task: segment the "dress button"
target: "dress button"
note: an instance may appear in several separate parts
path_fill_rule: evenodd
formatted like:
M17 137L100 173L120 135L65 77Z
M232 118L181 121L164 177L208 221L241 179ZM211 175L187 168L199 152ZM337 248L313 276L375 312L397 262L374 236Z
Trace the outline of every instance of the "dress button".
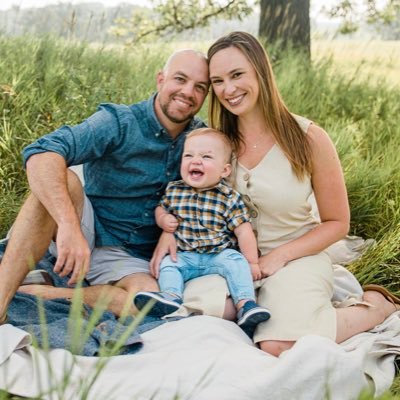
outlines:
M251 217L253 218L257 218L258 216L258 212L254 210L252 210L250 214Z
M251 176L247 173L246 172L243 176L243 179L246 181L248 181L250 177Z

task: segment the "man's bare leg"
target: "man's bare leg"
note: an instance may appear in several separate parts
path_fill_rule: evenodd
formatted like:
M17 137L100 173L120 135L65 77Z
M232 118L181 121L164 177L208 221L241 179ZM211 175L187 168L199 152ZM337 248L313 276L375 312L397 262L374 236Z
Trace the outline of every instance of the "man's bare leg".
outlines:
M19 286L31 268L33 268L37 261L41 259L45 253L48 247L55 230L55 226L54 222L42 205L34 195L30 194L20 211L13 226L10 238L7 247L0 265L0 316L4 315L10 302L17 290Z
M14 224L8 244L0 266L0 322L2 322L7 309L8 305L28 272L44 255L56 231L56 224L48 212L34 195L30 194L21 209ZM106 285L83 288L83 301L93 307L103 295L108 304L107 309L120 316L125 308L131 313L136 311L132 305L129 306L128 292L134 292L140 290L153 290L157 285L155 280L149 275L145 278L141 277L121 280L119 287ZM21 286L21 291L38 295L46 299L53 298L73 298L73 288L66 288L40 287L40 285ZM68 187L70 195L79 216L81 218L83 205L83 189L79 179L73 172L68 171Z
M13 226L7 247L0 265L0 319L5 313L10 302L26 275L45 254L56 231L56 225L53 219L34 194L31 193L21 208ZM83 189L79 179L75 173L68 171L68 187L71 198L75 206L79 216L82 214L83 200Z
M118 316L135 314L139 311L133 306L133 298L136 292L143 290L150 291L159 291L157 282L151 275L143 273L137 273L125 277L114 285L97 285L86 287L82 289L83 302L93 308L96 308L97 306L104 307ZM40 285L26 285L19 288L20 292L38 296L47 300L58 298L73 299L75 289L71 288L62 288Z

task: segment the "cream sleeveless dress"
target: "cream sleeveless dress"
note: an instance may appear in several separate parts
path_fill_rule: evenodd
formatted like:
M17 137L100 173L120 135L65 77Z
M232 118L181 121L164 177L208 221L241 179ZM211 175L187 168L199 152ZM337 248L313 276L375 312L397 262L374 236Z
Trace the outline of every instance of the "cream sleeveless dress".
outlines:
M259 288L258 295L258 303L271 311L271 317L269 321L259 324L254 336L254 342L269 340L282 340L295 341L306 334L316 334L336 340L336 313L331 303L333 291L333 267L328 255L323 252L316 255L301 258L290 262L278 272L256 283ZM312 190L310 178L299 181L292 171L291 164L276 143L255 168L248 169L236 162L236 188L241 194L249 207L254 231L256 232L259 250L262 256L277 247L301 236L318 224L312 213L312 207L308 200ZM305 133L312 121L296 116L297 121Z

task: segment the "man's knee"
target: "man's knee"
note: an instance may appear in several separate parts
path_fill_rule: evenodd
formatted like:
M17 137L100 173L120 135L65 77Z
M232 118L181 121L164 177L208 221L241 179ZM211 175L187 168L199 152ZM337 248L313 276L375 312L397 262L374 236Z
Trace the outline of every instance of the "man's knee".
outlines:
M157 282L155 278L149 274L145 273L138 273L130 275L123 278L114 285L125 290L130 293L135 293L139 291L158 291L159 287Z

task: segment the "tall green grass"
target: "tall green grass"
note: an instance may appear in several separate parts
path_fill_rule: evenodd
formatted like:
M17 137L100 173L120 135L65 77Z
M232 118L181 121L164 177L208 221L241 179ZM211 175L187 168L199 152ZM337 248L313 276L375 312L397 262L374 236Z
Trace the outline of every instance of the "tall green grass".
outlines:
M383 80L367 78L363 81L359 79L359 71L340 74L330 60L320 60L312 65L305 65L293 55L279 60L274 67L279 87L286 102L293 112L309 117L329 132L337 147L343 165L352 213L351 233L378 240L377 245L369 250L362 258L349 267L363 283L371 282L384 284L400 295L400 156L400 93ZM21 149L36 138L64 124L76 124L94 112L100 102L130 103L147 98L155 89L155 76L174 45L133 48L113 48L93 47L84 44L63 42L50 37L39 39L24 37L10 39L0 36L0 235L4 236L10 226L27 191L27 185L20 155ZM400 380L396 379L392 393L400 395ZM206 117L205 107L200 115Z

